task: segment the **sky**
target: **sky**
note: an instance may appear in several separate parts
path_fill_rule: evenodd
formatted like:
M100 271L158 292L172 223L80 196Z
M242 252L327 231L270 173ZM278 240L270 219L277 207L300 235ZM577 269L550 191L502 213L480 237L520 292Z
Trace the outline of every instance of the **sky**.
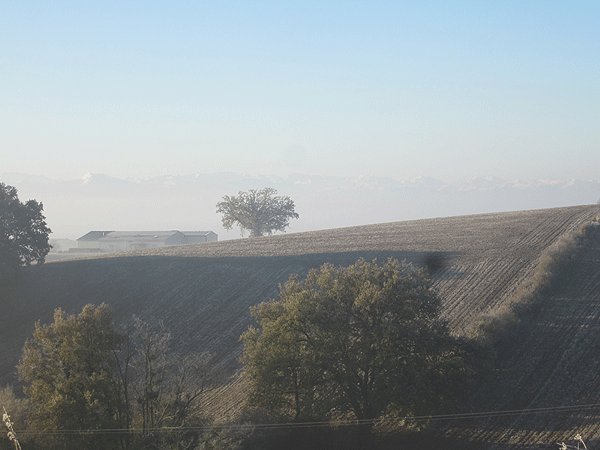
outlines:
M507 179L600 179L600 2L508 1L338 2L126 1L29 1L3 0L0 24L0 173L19 172L73 180L89 172L136 178L218 172L352 176L373 175L404 179L424 175L450 182L491 175Z

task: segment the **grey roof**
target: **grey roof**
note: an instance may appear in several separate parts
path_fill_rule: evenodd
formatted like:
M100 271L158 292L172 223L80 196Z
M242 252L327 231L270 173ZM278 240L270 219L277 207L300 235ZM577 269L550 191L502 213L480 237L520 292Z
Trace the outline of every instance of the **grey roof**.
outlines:
M125 239L129 241L144 240L163 241L177 234L181 234L185 236L206 236L210 234L217 234L211 231L187 231L181 232L177 230L172 230L168 231L91 231L85 235L77 239L77 241L97 241L101 240L105 242L112 240L123 240Z
M180 232L176 230L170 231L116 231L109 234L101 238L102 241L119 240L126 240L131 241L142 240L146 241L148 240L159 241L163 241L168 239L174 235L180 233Z
M112 233L115 231L91 231L89 232L83 236L77 239L77 241L96 241L110 233Z
M215 232L209 231L181 231L181 233L187 236L204 236Z

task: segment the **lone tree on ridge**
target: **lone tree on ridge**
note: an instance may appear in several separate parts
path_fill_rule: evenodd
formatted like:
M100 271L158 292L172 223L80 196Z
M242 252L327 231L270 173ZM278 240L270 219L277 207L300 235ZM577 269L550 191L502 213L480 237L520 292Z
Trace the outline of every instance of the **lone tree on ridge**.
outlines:
M261 190L252 189L247 192L240 191L238 196L224 196L222 202L217 203L217 213L223 214L222 221L224 228L228 230L232 229L234 225L239 225L243 237L245 231L249 231L251 237L270 235L275 231L281 231L285 232L285 228L289 226L290 219L300 217L295 211L294 202L287 196L276 196L277 192L274 188L265 188Z

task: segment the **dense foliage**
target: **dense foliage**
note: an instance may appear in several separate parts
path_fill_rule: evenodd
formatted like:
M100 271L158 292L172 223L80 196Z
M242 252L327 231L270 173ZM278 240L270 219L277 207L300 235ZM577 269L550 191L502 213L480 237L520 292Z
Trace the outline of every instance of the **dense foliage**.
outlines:
M123 428L126 406L115 354L123 343L124 338L113 331L112 313L106 304L96 307L88 304L79 315L68 316L59 308L54 315L54 323L47 325L36 323L33 339L26 342L23 357L19 367L20 376L27 384L24 391L32 405L29 420L38 432L49 434L41 435L40 444L41 448L86 449L115 448L115 435L93 434L100 430ZM87 433L77 434L76 430L86 430Z
M252 310L260 327L251 327L242 337L244 344L243 360L250 385L250 404L298 420L324 419L329 417L353 415L359 422L370 423L380 416L422 414L441 408L457 392L469 373L468 354L460 341L451 337L447 325L439 316L440 301L432 289L425 272L391 259L380 266L360 260L350 267L338 267L328 264L310 272L304 281L292 276L280 290L280 300L261 304Z
M141 443L177 448L183 442L188 443L198 441L198 433L186 431L184 427L198 425L202 419L198 404L207 376L209 355L192 353L182 356L169 349L170 333L162 326L154 327L134 317L130 332L118 333L114 329L111 310L105 303L97 307L87 304L79 315L67 315L60 308L55 311L53 324L47 325L36 323L33 339L26 341L18 371L25 384L24 391L29 404L28 429L35 438L35 449L82 449L134 448ZM159 432L164 429L170 430L165 435Z
M217 212L223 214L222 222L225 229L230 230L236 224L241 228L242 237L245 231L249 231L251 237L269 235L276 231L284 231L289 225L290 219L300 217L295 211L295 204L288 196L276 196L277 192L274 188L265 188L261 190L252 189L247 192L240 191L238 196L224 196L223 201L216 204Z
M43 264L50 248L48 235L52 231L46 226L42 203L30 199L24 203L19 200L16 188L0 182L0 273L23 265L28 266L32 263Z

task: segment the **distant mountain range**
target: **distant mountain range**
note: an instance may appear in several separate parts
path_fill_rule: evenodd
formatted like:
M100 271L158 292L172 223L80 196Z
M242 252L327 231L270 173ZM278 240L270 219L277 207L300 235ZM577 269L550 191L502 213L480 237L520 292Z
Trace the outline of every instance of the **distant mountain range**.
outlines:
M506 180L494 177L474 178L459 184L449 184L431 177L420 177L409 180L372 176L349 177L294 175L282 176L228 173L205 173L175 176L159 176L142 179L122 179L103 174L87 174L79 179L66 181L19 173L0 173L0 181L16 187L21 200L32 198L43 202L45 215L54 237L76 239L91 230L211 230L218 234L220 240L240 237L239 230L225 231L214 206L225 195L235 195L241 190L273 187L282 195L290 195L301 218L292 222L288 232L296 232L426 218L592 204L600 200L600 180Z

